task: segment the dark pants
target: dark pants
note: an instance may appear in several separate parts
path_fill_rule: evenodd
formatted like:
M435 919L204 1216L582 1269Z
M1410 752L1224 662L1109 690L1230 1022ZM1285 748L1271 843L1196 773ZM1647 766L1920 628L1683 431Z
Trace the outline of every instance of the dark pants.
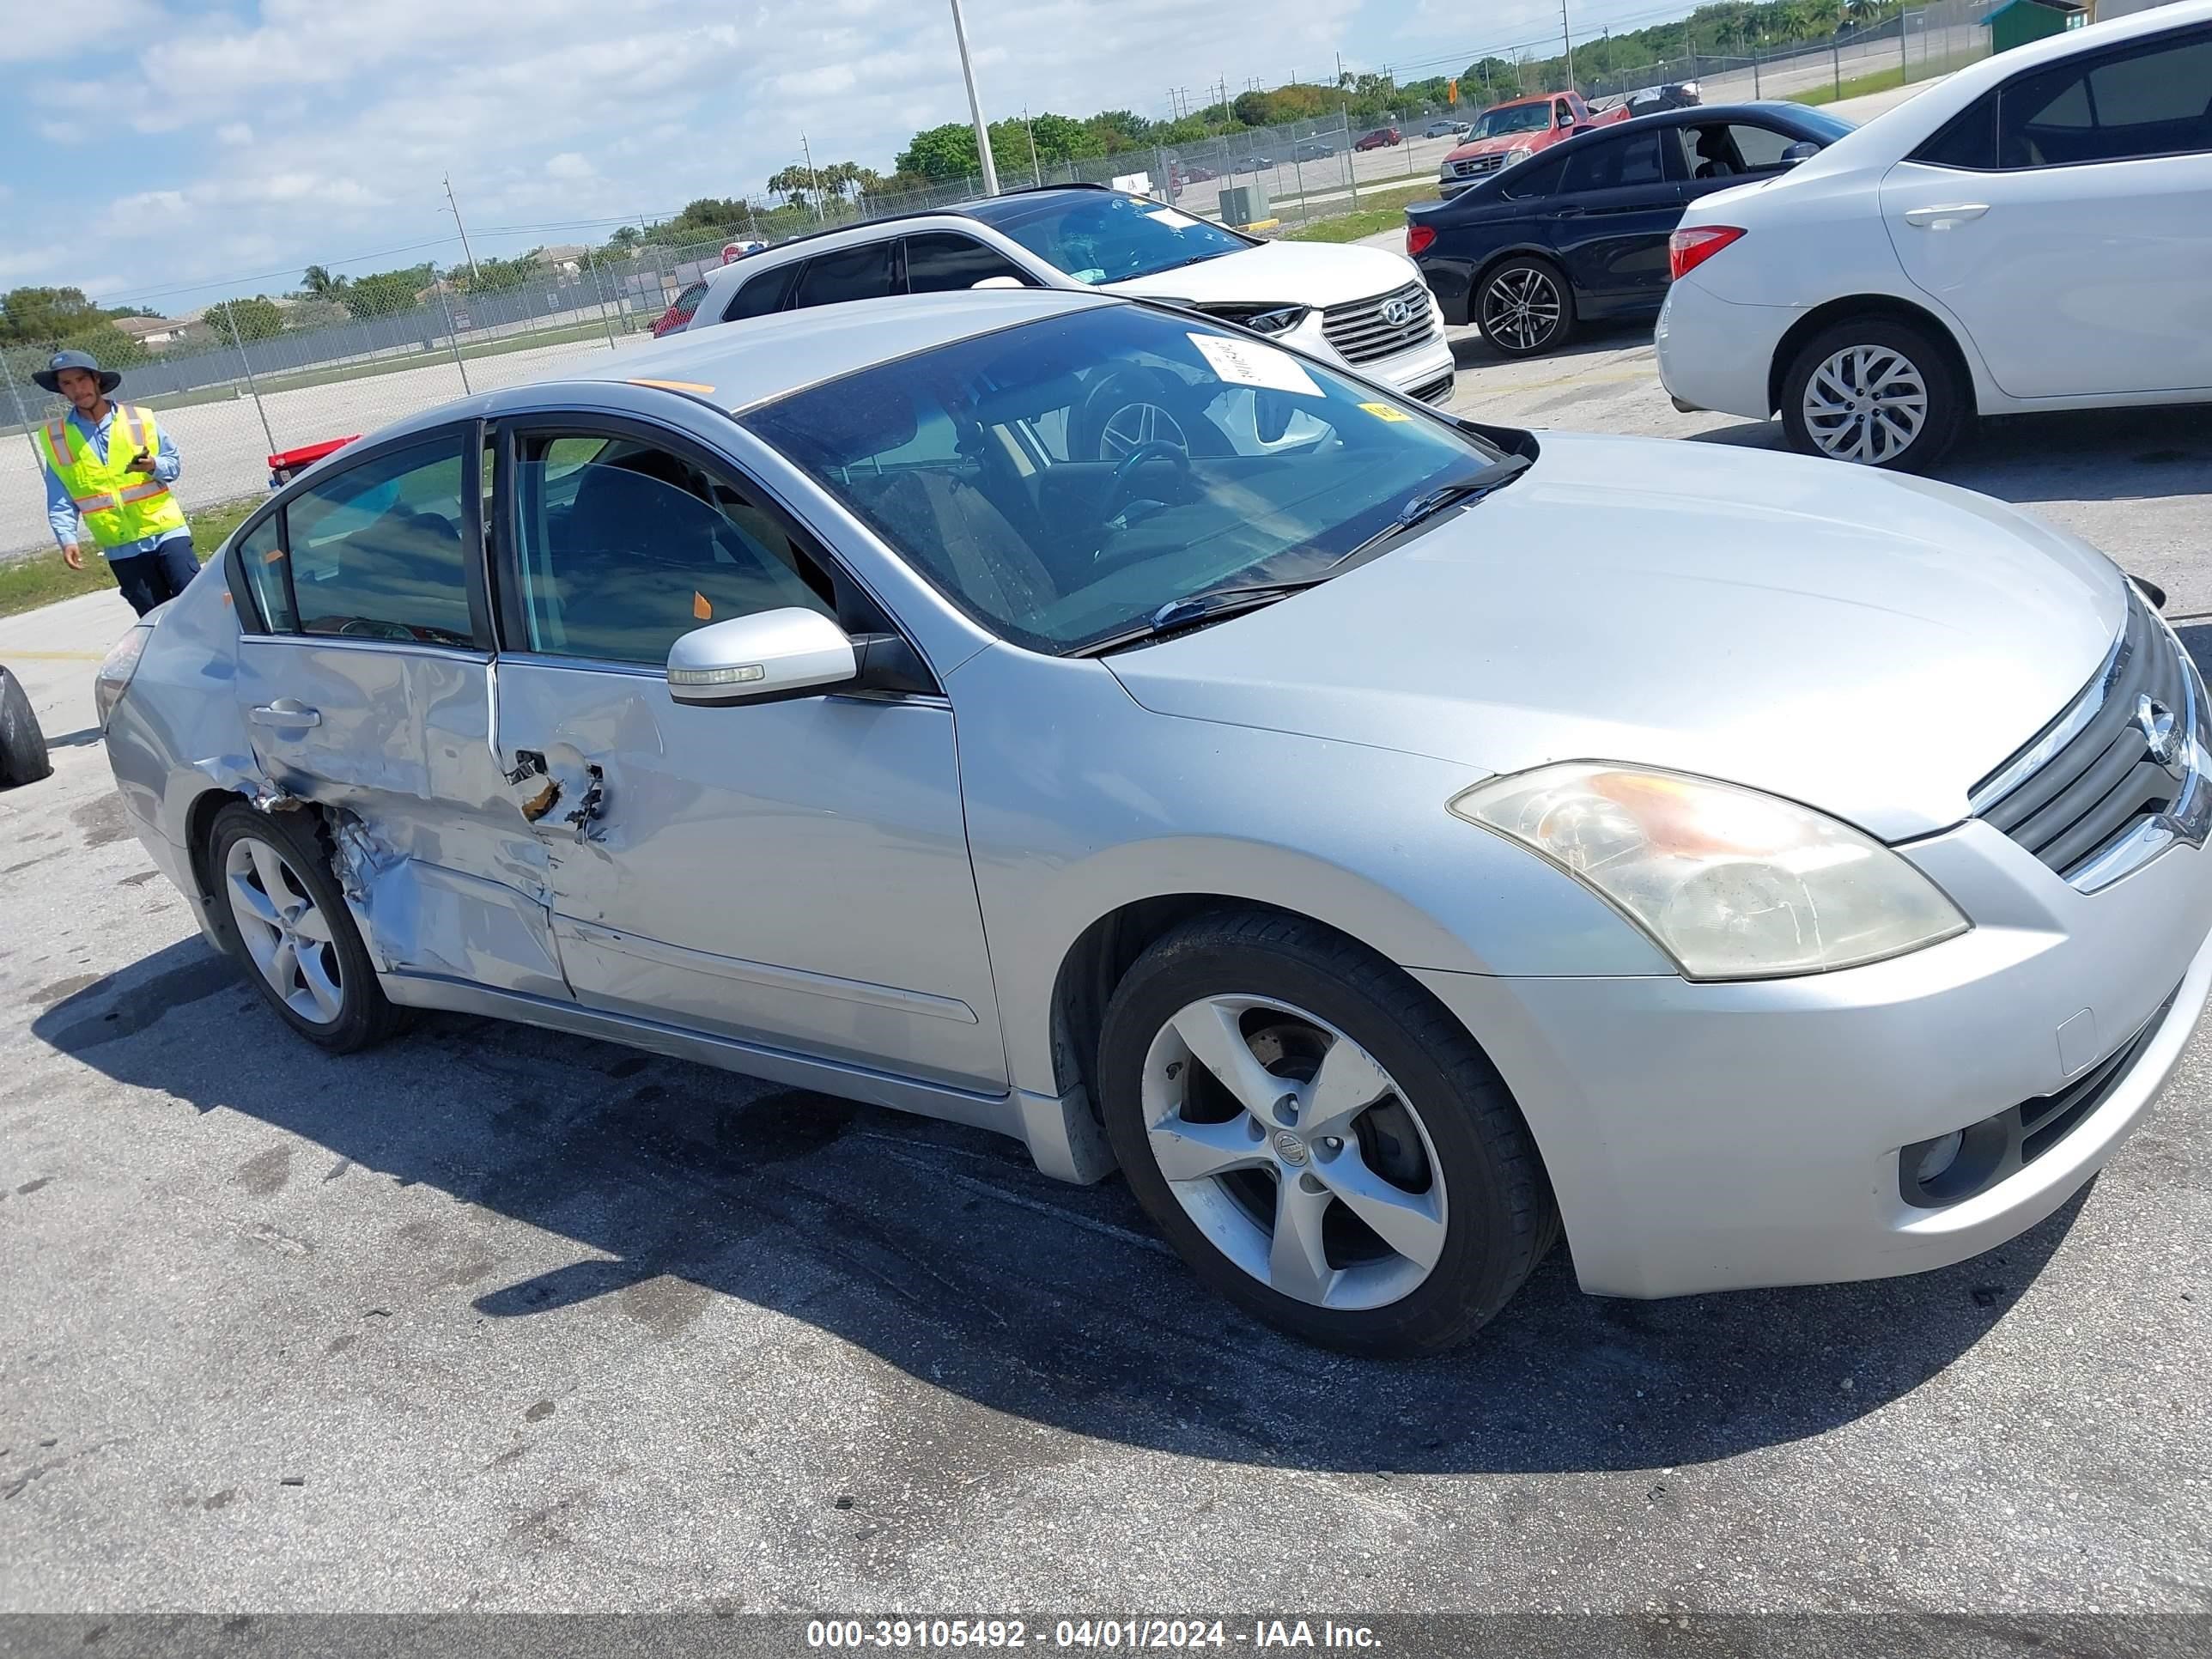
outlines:
M181 594L200 568L188 532L179 532L161 541L152 550L109 561L124 597L142 617L158 605Z

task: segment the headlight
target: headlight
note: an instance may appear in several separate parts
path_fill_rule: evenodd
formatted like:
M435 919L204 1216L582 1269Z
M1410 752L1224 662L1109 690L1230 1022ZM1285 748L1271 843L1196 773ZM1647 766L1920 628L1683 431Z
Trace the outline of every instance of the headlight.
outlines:
M1515 147L1508 150L1503 166L1508 167L1514 166L1529 158L1534 153L1530 147Z
M1969 923L1942 892L1903 858L1857 830L1796 804L1735 786L1692 776L1597 762L1559 763L1478 785L1449 803L1455 814L1521 842L1584 883L1641 928L1692 980L1738 980L1816 973L1859 965L1920 949L1964 933Z
M94 697L97 722L103 733L108 726L113 709L131 680L152 629L143 623L131 627L113 646L95 671Z

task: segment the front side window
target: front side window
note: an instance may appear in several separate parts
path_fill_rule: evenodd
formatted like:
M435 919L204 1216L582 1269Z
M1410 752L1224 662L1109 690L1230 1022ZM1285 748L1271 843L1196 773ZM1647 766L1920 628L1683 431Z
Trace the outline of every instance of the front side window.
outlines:
M1005 257L971 237L945 231L913 234L905 239L907 289L912 295L969 289L988 279L1010 279L1024 286L1032 285L1027 276Z
M1564 127L1574 125L1576 119L1572 106L1562 99L1555 103L1556 125Z
M281 538L281 513L272 513L237 542L234 554L253 595L265 629L271 633L297 632L297 621L292 605Z
M1127 630L1172 601L1228 584L1309 580L1393 521L1409 501L1498 459L1496 450L1421 409L1262 342L1146 308L1113 305L1043 319L916 355L789 396L745 416L744 422L866 523L962 610L1005 636L1040 652L1072 652ZM948 427L958 440L952 453L916 438Z
M797 607L832 614L832 590L821 568L750 493L669 450L622 435L528 432L517 437L517 560L529 649L543 653L661 667L676 638L705 623L769 610Z
M2072 61L2020 77L2002 88L1997 102L1997 166L2008 169L2110 161L2180 154L2212 152L2212 33L2176 40L2170 38L2088 61Z
M1250 244L1206 222L1153 202L1114 192L1085 191L1065 197L1040 197L993 210L993 227L1053 266L1085 283L1111 283L1146 276L1245 250Z
M796 308L886 297L890 292L890 256L894 241L887 240L818 255L808 261L799 277L792 305Z
M1569 144L1563 191L1567 193L1663 184L1668 180L1662 143L1669 136L1662 130L1653 130L1617 138L1595 140L1585 137Z
M468 438L458 430L386 452L319 482L290 500L284 509L294 604L300 631L307 635L469 646L474 643L468 599L465 499L479 491Z

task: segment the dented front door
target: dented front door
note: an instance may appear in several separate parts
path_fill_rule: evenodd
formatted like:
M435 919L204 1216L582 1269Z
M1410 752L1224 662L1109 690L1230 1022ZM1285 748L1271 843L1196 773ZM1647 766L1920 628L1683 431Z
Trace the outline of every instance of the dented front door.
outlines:
M263 630L241 636L235 690L253 759L275 811L304 799L331 810L333 861L380 970L459 979L495 988L568 1000L550 929L544 849L515 808L494 746L491 652L483 612L476 428L470 424L375 448L294 496L240 544Z
M951 707L941 696L824 696L719 708L676 704L663 672L669 644L700 623L775 607L834 610L833 568L810 541L720 459L652 428L518 422L503 590L516 601L498 672L498 732L513 799L531 816L545 852L560 955L578 1000L615 1012L900 1076L995 1091L1006 1086L1004 1051L965 834Z

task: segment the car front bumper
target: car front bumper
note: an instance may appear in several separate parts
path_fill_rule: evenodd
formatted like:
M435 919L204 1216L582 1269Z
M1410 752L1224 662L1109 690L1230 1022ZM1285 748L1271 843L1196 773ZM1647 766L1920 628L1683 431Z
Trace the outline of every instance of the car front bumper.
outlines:
M1794 307L1744 305L1723 300L1699 283L1693 273L1670 285L1656 327L1655 343L1662 386L1679 406L1765 420L1774 410L1769 395L1770 373L1781 339L1804 313Z
M1975 925L1961 937L1892 961L1820 976L1702 985L1674 976L1522 980L1425 971L1418 975L1481 1040L1516 1096L1547 1160L1581 1284L1589 1292L1639 1297L1894 1276L1950 1265L2006 1242L2058 1210L2110 1158L2172 1075L2212 990L2212 852L2179 846L2111 888L2081 894L1987 823L1975 821L1900 849L1951 895ZM2077 1119L2033 1160L1954 1205L1923 1208L1905 1200L1899 1168L1903 1150L2054 1094L2133 1048Z

